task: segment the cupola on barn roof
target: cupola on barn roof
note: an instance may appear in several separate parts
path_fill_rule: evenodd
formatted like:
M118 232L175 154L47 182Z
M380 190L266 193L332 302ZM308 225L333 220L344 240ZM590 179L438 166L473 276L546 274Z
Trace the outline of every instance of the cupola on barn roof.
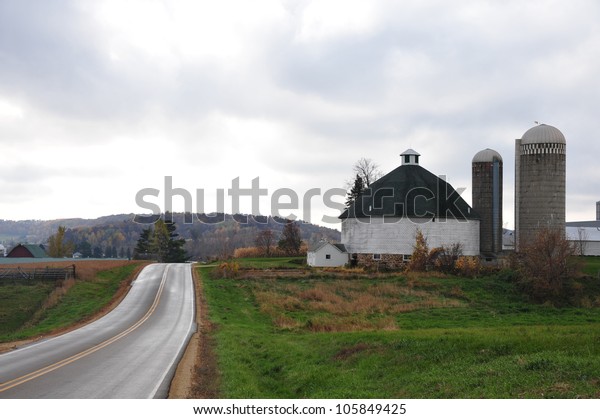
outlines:
M522 137L521 144L528 144L551 143L567 144L565 138L561 131L554 127L549 125L544 124L540 124L533 127L524 133Z
M409 148L399 155L402 157L402 165L418 165L419 163L419 158L420 154L414 150Z

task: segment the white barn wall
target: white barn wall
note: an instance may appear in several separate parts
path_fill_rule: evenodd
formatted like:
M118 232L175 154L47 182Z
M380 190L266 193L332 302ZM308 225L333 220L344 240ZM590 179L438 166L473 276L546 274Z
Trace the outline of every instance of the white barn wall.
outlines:
M585 255L592 256L600 256L600 242L594 242L590 241L586 243L584 247L584 251Z
M344 220L342 226L342 237L341 241L346 247L348 253L412 254L417 228L421 229L427 240L429 248L451 245L457 242L462 244L464 255L473 256L479 255L480 246L479 239L479 220L460 220L452 219L429 221L422 223L417 222L422 220L403 218L387 218L385 224L382 218L363 219L349 218Z

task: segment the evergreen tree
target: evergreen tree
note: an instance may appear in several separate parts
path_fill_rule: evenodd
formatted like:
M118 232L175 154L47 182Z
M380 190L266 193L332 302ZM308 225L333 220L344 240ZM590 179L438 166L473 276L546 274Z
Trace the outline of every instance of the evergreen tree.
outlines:
M166 263L173 263L184 262L188 259L186 253L183 247L185 244L185 239L177 238L179 235L175 232L176 228L175 224L172 220L164 221L161 219L156 222L154 226L154 230L151 234L150 249L156 256L159 262Z
M85 240L78 244L77 251L78 251L82 254L82 258L88 258L92 257L93 253L91 244Z
M364 190L365 189L364 182L362 178L362 177L357 174L353 185L351 189L348 193L347 195L346 206L349 207L359 196Z
M165 223L169 236L167 251L167 257L165 262L171 262L175 263L184 262L187 260L187 255L185 249L183 248L185 244L185 239L181 238L176 238L180 235L175 232L176 228L174 221L170 221Z
M151 248L151 243L152 229L148 228L142 231L133 252L133 259L148 259L151 253L152 253Z
M93 250L93 257L96 258L102 258L102 250L99 246L95 246Z

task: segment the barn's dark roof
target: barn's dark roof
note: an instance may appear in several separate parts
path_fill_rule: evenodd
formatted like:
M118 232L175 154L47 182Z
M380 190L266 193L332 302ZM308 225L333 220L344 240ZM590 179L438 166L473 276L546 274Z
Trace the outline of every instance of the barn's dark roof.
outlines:
M441 178L428 171L419 165L402 165L375 182L368 188L338 218L392 217L441 218L470 219L479 219L479 217L451 185Z

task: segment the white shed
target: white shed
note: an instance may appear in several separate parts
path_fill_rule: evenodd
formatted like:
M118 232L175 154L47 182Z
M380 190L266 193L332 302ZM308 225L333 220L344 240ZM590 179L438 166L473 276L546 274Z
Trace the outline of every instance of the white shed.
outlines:
M334 244L327 242L320 243L314 250L307 252L307 262L309 266L320 267L338 267L346 265L348 262L348 254L344 245L338 243Z

